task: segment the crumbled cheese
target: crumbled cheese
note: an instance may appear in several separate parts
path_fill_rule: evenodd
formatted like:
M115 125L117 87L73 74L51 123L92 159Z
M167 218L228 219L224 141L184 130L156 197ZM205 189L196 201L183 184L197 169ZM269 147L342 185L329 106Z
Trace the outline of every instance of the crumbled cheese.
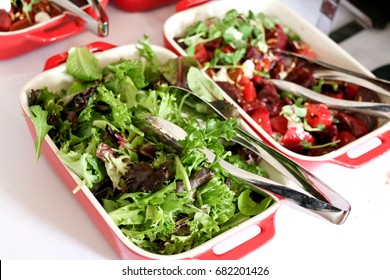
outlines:
M2 9L6 11L8 14L11 10L11 0L8 1L6 0L2 1L0 1L0 10Z
M217 73L216 71L216 75L213 76L213 80L217 82L227 82L229 81L229 77L227 71L227 69L225 68L221 68Z
M243 75L251 79L252 77L253 79L253 74L255 69L255 65L252 60L247 59L242 65Z
M268 50L268 45L265 43L260 41L258 42L257 43L257 48L262 52L266 53Z
M243 38L243 34L235 28L231 26L232 27L227 28L225 32L228 34L232 35L235 40L241 40Z
M50 18L51 18L49 14L43 11L41 11L36 14L35 14L34 18L35 22L40 23L50 20Z

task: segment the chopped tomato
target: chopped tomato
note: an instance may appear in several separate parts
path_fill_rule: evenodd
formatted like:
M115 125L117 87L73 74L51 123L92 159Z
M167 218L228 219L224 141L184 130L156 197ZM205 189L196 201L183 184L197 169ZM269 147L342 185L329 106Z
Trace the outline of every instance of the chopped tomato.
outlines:
M329 96L330 97L343 100L344 98L344 94L341 92L335 92L331 93L323 93Z
M272 59L268 56L263 56L263 58L255 63L255 69L260 72L264 71L269 72L271 68L272 64Z
M324 125L322 126L329 127L332 123L333 117L327 106L323 104L311 103L305 103L305 106L307 110L306 119L307 123L313 128L317 128L320 125Z
M229 72L229 75L231 79L235 81L235 82L241 86L245 86L246 84L250 82L250 80L246 75L245 77L244 73L242 69L234 69L233 71Z
M272 131L270 119L269 114L265 106L261 106L251 112L250 116L254 119L254 121L258 124L270 135L272 135Z
M222 52L227 53L231 53L235 52L235 50L232 46L228 45L226 45L222 47L221 50Z
M280 141L280 144L287 148L287 149L291 150L295 152L301 152L303 149L301 142L305 141L310 143L312 144L316 143L314 138L311 134L300 127L291 127L287 129L287 130Z
M198 44L195 48L194 58L197 60L201 63L203 63L209 61L209 56L207 51L204 45L204 44L200 43L202 44Z
M274 132L278 132L284 134L286 133L287 129L288 120L282 115L278 115L274 117L273 116L270 120L273 133Z
M355 140L356 140L356 138L351 132L347 131L342 131L338 133L338 138L340 141L339 146L344 146Z
M346 96L348 100L355 100L355 98L360 88L359 86L354 84L348 83L347 82L345 92L346 90Z
M245 101L250 103L256 100L256 95L257 95L255 86L254 86L253 82L250 81L246 83L243 90L243 97Z

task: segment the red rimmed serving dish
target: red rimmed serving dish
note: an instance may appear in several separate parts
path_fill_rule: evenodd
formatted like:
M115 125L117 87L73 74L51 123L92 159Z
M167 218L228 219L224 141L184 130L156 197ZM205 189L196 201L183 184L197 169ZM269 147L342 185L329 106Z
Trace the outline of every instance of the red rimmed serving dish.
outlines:
M171 4L179 1L177 0L158 0L160 1L154 0L136 0L138 1L130 0L112 0L113 3L117 6L123 10L130 12L137 12L149 10L157 8L162 6Z
M177 43L176 38L183 36L186 28L194 24L199 21L205 20L211 17L222 17L227 11L234 9L245 14L249 11L256 13L262 12L268 16L280 19L281 23L295 31L300 36L301 40L309 45L315 54L317 59L339 67L370 76L373 74L363 66L337 44L321 32L314 26L284 4L278 1L267 0L261 1L244 0L240 1L229 0L223 1L191 0L182 0L177 5L178 12L167 19L164 25L164 38L165 46L179 55L187 55L184 49ZM265 131L243 110L237 105L242 117L257 133L260 138L291 158L297 161L307 168L314 168L324 162L336 163L346 167L356 168L368 162L374 158L382 154L390 148L390 122L380 119L377 128L352 142L333 151L324 155L308 156L291 151L284 147L275 140ZM381 102L386 103L390 103L390 97L381 97ZM225 96L226 100L231 100L227 94Z
M54 17L47 21L30 26L29 27L13 31L4 32L0 32L0 60L10 59L29 52L57 41L65 39L69 37L85 31L85 22L77 16L65 11L64 13ZM80 8L89 15L95 17L95 13L92 7L88 5L86 5ZM100 3L102 7L107 7L109 0L101 0Z
M271 240L275 233L274 221L276 212L280 205L279 199L271 194L273 200L269 208L261 213L217 236L197 247L186 252L170 256L151 253L136 246L124 235L92 193L87 187L83 187L73 194L117 253L123 259L160 259L164 260L181 259L238 259L255 250ZM72 78L65 71L65 62L67 55L67 51L49 59L45 66L46 70L31 79L23 88L20 96L20 100L23 113L32 137L36 140L36 134L34 126L30 118L31 114L29 109L28 98L31 89L46 87L52 91L57 91L70 85ZM69 190L73 192L80 184L81 180L75 173L68 169L56 154L58 149L50 137L46 136L43 143L42 152ZM123 58L129 59L138 57L138 52L135 45L126 45L118 47L102 42L96 42L86 46L91 50L97 51L96 56L102 66ZM176 57L174 53L162 47L152 46L160 62ZM263 168L268 172L271 179L284 183L286 183L282 175L271 166L264 163Z

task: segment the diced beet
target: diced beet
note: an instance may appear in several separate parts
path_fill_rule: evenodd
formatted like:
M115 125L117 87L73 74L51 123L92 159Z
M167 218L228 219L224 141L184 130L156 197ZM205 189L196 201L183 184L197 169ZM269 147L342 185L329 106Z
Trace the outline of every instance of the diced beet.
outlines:
M243 100L242 93L239 88L238 88L234 85L228 82L217 82L217 83L232 99L236 102L240 104L242 101Z
M281 99L274 85L270 83L267 83L258 93L258 100L260 100L266 107L269 113L270 117L273 117L279 114L283 106Z
M284 31L282 26L280 24L276 24L274 29L267 29L266 32L266 39L267 43L270 48L276 48L284 50L286 50L288 45L288 38Z
M292 82L296 83L308 88L311 88L315 83L316 82L311 71L310 71L306 68L300 67L296 67L291 71L290 71L285 79Z
M370 131L369 130L365 123L358 118L348 114L344 112L339 112L337 116L337 119L338 117L340 123L339 124L340 130L344 130L349 131L357 138L361 137L368 133Z

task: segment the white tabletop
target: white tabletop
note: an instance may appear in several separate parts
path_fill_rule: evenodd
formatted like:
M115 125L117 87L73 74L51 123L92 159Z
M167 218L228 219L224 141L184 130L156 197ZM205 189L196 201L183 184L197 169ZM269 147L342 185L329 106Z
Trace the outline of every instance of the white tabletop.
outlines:
M3 155L0 164L0 259L119 259L116 254L44 158L35 163L34 146L20 109L19 92L26 82L42 70L46 58L75 46L83 45L95 41L105 41L118 45L133 43L147 34L153 44L163 45L162 23L175 12L175 4L143 13L127 13L110 4L107 9L110 19L110 34L108 38L101 39L88 32L83 33L47 46L16 58L0 61L0 80L2 101L0 107L0 118L3 122L1 129L0 147ZM320 277L342 275L352 279L356 276L366 277L376 275L388 275L387 262L390 249L390 228L389 224L390 202L390 151L357 169L350 169L332 164L325 164L313 172L327 182L350 202L353 210L344 225L335 225L284 204L278 210L276 216L276 235L269 243L245 257L245 259L256 260L262 265L267 265L275 272L283 270L290 271L293 280L300 276L303 280L316 270ZM366 67L372 69L385 62L390 63L389 53L384 51L390 44L390 27L385 30L366 31L340 44ZM312 22L317 21L319 1L287 0L285 2ZM368 38L373 38L377 44L360 44ZM372 55L365 54L364 46Z

